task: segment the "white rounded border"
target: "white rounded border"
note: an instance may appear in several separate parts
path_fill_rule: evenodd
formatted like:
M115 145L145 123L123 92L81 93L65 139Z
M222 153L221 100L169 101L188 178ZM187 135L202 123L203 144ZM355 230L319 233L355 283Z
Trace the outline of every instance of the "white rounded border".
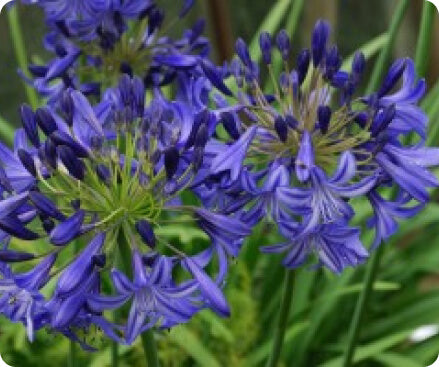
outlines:
M0 12L1 12L4 6L8 3L12 1L13 0L0 0ZM425 0L431 2L436 8L436 9L439 13L439 0ZM1 354L0 357L0 367L12 367L8 365L2 360ZM438 358L432 365L426 367L439 367L439 355Z
M10 366L4 362L0 354L0 367L13 367L11 366ZM6 1L1 1L4 2ZM433 366L436 367L438 366ZM6 2L8 2L7 0Z
M8 3L12 1L13 0L0 0L0 12L1 12L4 6ZM0 360L0 367L3 367L2 363L1 365L2 360L1 362Z
M426 0L432 3L436 8L436 9L439 13L439 0Z
M434 363L428 366L426 367L439 367L439 355L437 359Z

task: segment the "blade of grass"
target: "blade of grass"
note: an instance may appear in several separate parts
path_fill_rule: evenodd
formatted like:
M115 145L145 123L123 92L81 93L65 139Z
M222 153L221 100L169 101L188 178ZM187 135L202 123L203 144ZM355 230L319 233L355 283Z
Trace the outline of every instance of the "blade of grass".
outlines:
M427 146L431 146L436 145L437 140L439 133L439 124L436 120L439 114L439 103L436 102L432 107L427 113L428 116L430 121L430 129L429 133L427 137L426 144ZM438 96L439 98L439 94L438 92Z
M381 339L377 340L365 345L359 347L355 354L353 359L355 363L363 361L376 356L387 350L392 347L406 340L413 331L412 329L396 333ZM320 367L339 367L342 361L342 357L338 357L331 360L320 365Z
M7 144L12 145L14 141L15 130L13 126L8 122L0 116L0 136L3 138L1 139L7 143Z
M9 9L5 9L8 18L11 37L13 42L14 50L19 67L23 72L23 73L27 74L27 65L26 48L24 42L19 19L18 8L16 4ZM27 84L24 85L27 98L33 109L36 109L38 106L38 98L35 90Z
M379 85L380 81L394 45L397 33L402 22L405 13L407 9L409 4L409 0L401 0L398 5L391 22L388 34L389 38L386 47L384 47L374 67L366 92L368 94L372 93Z
M436 102L439 97L439 80L430 90L428 94L426 95L421 103L421 107L424 111L428 112L435 104L436 106Z
M243 365L250 367L251 366L255 366L260 364L269 354L271 350L272 345L271 341L267 341L256 349L250 353ZM296 322L293 326L289 327L285 334L285 344L289 344L294 338L307 328L310 322L306 321Z
M384 315L370 323L364 333L364 337L367 339L376 338L390 330L393 332L397 332L404 328L414 328L419 325L439 321L437 310L439 306L439 292L435 292L416 299L410 304L390 315Z
M364 287L360 295L354 314L349 331L347 346L343 359L342 367L347 367L351 366L354 355L364 313L372 288L379 266L381 257L385 246L381 245L373 254L369 262L364 280Z
M426 75L430 58L429 57L431 41L433 33L433 23L434 17L436 10L435 5L427 1L424 1L420 29L418 37L415 60L417 74L420 76L424 76Z
M379 362L388 367L402 367L400 366L409 367L422 367L424 366L420 363L406 356L400 354L389 352L385 353L381 353L376 355L372 358Z
M387 33L383 33L361 46L358 50L362 52L367 60L374 56L377 53L388 43L389 37ZM346 71L350 69L353 60L355 55L354 53L344 60L341 69Z
M291 38L292 37L293 37L297 28L299 21L300 17L302 13L305 1L306 0L294 0L291 9L286 25L286 29Z
M324 303L314 304L308 318L311 322L305 334L300 338L295 339L295 351L289 354L289 359L297 366L301 366L305 365L305 362L312 344L313 344L316 335L327 317L333 313L340 301L339 292L350 283L354 274L353 269L349 269L340 276L330 282L330 286L325 287L322 289L328 289L326 293L328 297Z
M292 308L292 317L294 317L304 310L309 303L312 291L314 286L316 282L316 278L319 273L308 269L299 269L297 273L294 286L294 296Z
M278 322L275 332L273 343L273 348L269 358L267 362L266 367L276 367L280 358L281 353L284 342L285 333L288 322L290 310L292 302L294 279L294 273L291 269L286 269L284 284L284 288L281 302L280 307Z
M214 355L209 352L206 348L200 341L197 335L183 325L179 325L171 330L168 335L169 339L178 345L190 355L200 366L219 367L221 366L219 362Z

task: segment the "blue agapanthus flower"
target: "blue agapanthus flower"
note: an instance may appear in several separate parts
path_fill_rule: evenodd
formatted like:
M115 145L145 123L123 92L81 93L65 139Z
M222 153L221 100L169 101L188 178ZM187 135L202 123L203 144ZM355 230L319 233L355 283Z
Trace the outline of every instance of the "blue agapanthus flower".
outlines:
M35 3L44 9L49 30L44 41L45 48L55 56L46 64L29 66L33 79L24 78L43 96L52 104L58 103L63 91L69 88L76 89L87 95L99 95L100 91L116 85L119 78L124 73L142 78L146 86L159 86L169 84L177 74L183 72L200 74L202 70L201 61L208 56L210 47L208 40L202 36L204 29L204 20L198 20L191 29L186 29L178 39L172 39L165 31L175 22L165 22L165 12L153 0L131 1L108 0L102 1L66 0L38 0L29 3ZM192 7L194 1L183 1L177 18L183 18Z
M242 208L229 209L187 205L181 201L181 194L202 183L206 171L205 148L215 131L219 113L209 112L206 107L211 84L206 78L190 79L183 72L179 77L178 97L173 101L167 100L157 89L151 102L145 103L145 85L139 77L122 76L117 87L107 90L99 103L93 106L80 91L71 89L65 91L56 107L42 107L34 111L24 104L21 109L23 128L17 131L13 151L0 143L0 185L2 197L0 201L0 233L4 246L0 253L0 312L14 321L24 322L31 340L36 330L45 327L79 341L87 348L78 331L95 326L120 343L132 343L139 334L152 327L166 328L187 321L200 309L209 308L226 317L230 311L221 289L227 272L228 256L237 256L237 251L229 249L239 245L250 232L250 226L241 220ZM199 233L207 239L196 245L175 242L175 233L167 231L168 225L176 223ZM106 313L130 303L130 311L125 322L111 323ZM37 248L29 244L26 252L15 250L15 239L26 241L40 240ZM15 271L15 263L29 264L29 273ZM48 298L43 290L49 281L56 286ZM205 269L213 261L218 272L211 274ZM209 237L211 244L203 247Z
M207 148L210 167L202 191L205 205L226 198L228 188L239 188L240 195L226 201L236 203L243 208L241 219L252 226L265 217L274 221L285 240L283 244L263 247L263 252L286 252L284 265L292 268L307 262L310 255L317 257L319 263L338 273L348 266L355 266L367 259L368 253L359 238L360 230L350 224L355 215L351 202L355 198L368 198L374 213L368 223L376 232L373 248L394 234L397 228L396 218L408 218L414 216L429 201L428 188L438 186L438 181L428 168L439 164L439 149L425 147L427 117L417 104L425 92L425 82L416 78L413 61L409 59L398 60L391 66L378 91L366 96L355 96L365 69L365 58L361 52L356 53L349 72L341 69L342 59L336 46L329 44L330 26L320 19L315 26L310 47L299 52L294 67L290 67L291 41L283 29L274 39L267 33L260 34L260 49L273 85L269 93L264 93L261 86L259 67L252 59L246 44L240 38L236 43L237 58L230 63L229 73L236 81L237 93L234 108L220 115L221 123L231 139L224 144L219 141L210 143ZM278 48L285 69L276 76L271 64L273 44ZM218 71L206 76L217 86L225 76ZM225 99L216 102L224 108ZM208 191L209 185L216 189Z

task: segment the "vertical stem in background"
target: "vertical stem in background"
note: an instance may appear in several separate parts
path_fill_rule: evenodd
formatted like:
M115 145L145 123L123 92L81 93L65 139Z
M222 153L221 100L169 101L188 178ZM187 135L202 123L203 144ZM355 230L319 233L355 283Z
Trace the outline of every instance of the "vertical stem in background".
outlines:
M141 335L141 338L144 351L147 361L147 366L150 367L157 367L159 366L158 359L157 350L154 338L154 334L152 330L150 329L149 329Z
M14 50L19 67L26 75L27 71L27 62L26 51L19 20L18 9L17 5L15 3L10 9L4 8L8 18L10 32L13 43ZM34 89L26 84L24 86L28 100L33 109L36 109L38 106L38 98L36 93Z
M154 333L152 329L149 329L141 335L142 343L148 367L159 367L158 355L154 338ZM118 236L118 246L122 265L125 273L128 277L132 278L131 249L128 243L127 244L127 239L122 229ZM113 348L113 353L117 353L117 349L115 352ZM114 365L111 367L118 367L118 365ZM118 360L118 355L116 359Z
M111 346L111 366L114 367L118 367L119 365L119 345L116 341L112 341Z
M351 366L357 342L364 313L372 288L379 267L380 261L385 244L381 244L372 255L369 261L363 285L363 288L355 308L353 319L352 319L348 337L348 344L347 344L343 360L343 367L347 367Z
M292 38L294 37L298 24L300 17L302 14L304 4L305 0L295 0L292 5L291 10L289 16L287 20L286 27L287 32L290 36Z
M275 332L272 351L265 367L276 367L278 363L280 356L282 348L289 315L292 302L293 290L294 278L294 274L292 270L286 269L283 292L280 307L279 317Z
M78 365L76 363L76 344L74 341L70 341L69 344L69 352L68 367L78 367Z
M210 20L212 21L214 29L214 37L216 38L216 42L218 50L219 61L222 62L231 58L233 54L233 44L234 44L232 31L232 27L229 9L228 2L227 0L209 0L208 3L210 16Z
M376 63L373 70L366 92L366 94L372 93L379 85L388 60L391 54L398 30L401 24L404 15L406 11L409 4L409 0L401 0L398 5L389 28L389 40L387 46L382 50Z
M433 22L436 9L434 5L428 1L424 1L421 21L417 44L415 59L416 69L418 76L426 76L427 70L428 70L429 58L430 49L433 32Z

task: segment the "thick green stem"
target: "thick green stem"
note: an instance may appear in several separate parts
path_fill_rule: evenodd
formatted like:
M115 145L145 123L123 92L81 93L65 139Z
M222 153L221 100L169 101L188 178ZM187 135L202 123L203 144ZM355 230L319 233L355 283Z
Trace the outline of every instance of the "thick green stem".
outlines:
M275 332L272 351L265 367L276 367L278 363L280 356L282 348L289 315L292 302L293 290L294 279L294 275L293 271L287 269L285 274L284 287L280 306L280 310L278 322Z
M70 341L69 344L69 352L68 363L68 367L76 367L78 366L76 362L77 358L76 344L74 341Z
M429 57L432 36L433 34L433 22L436 9L434 5L428 1L424 1L424 3L417 44L415 60L417 74L420 76L424 76L426 75L430 58Z
M24 42L20 25L18 11L16 4L9 9L5 9L8 18L11 37L12 39L17 62L21 70L26 74L27 72L27 63L26 50ZM36 93L34 89L29 86L25 84L25 89L28 100L32 108L36 109L38 106L38 98Z
M360 330L363 317L376 275L379 267L380 261L384 247L383 243L373 254L370 260L367 268L362 291L356 306L350 328L348 338L348 343L344 353L343 367L347 367L351 366Z
M158 355L156 345L154 338L154 334L153 330L149 329L141 335L142 343L148 367L159 367ZM118 237L118 243L120 256L123 268L125 272L129 277L132 276L132 270L131 255L132 251L127 241L126 234L121 230ZM117 365L115 366L112 367L117 367Z
M387 63L391 54L396 37L398 31L404 16L409 4L409 0L401 0L398 5L397 9L396 9L389 28L389 39L387 45L383 49L374 67L367 89L366 93L369 94L373 92L379 85Z
M114 367L119 367L119 344L115 341L113 341L111 345L111 366Z
M158 367L159 365L156 344L154 338L154 334L152 330L150 328L149 330L145 332L141 335L142 343L148 367Z

